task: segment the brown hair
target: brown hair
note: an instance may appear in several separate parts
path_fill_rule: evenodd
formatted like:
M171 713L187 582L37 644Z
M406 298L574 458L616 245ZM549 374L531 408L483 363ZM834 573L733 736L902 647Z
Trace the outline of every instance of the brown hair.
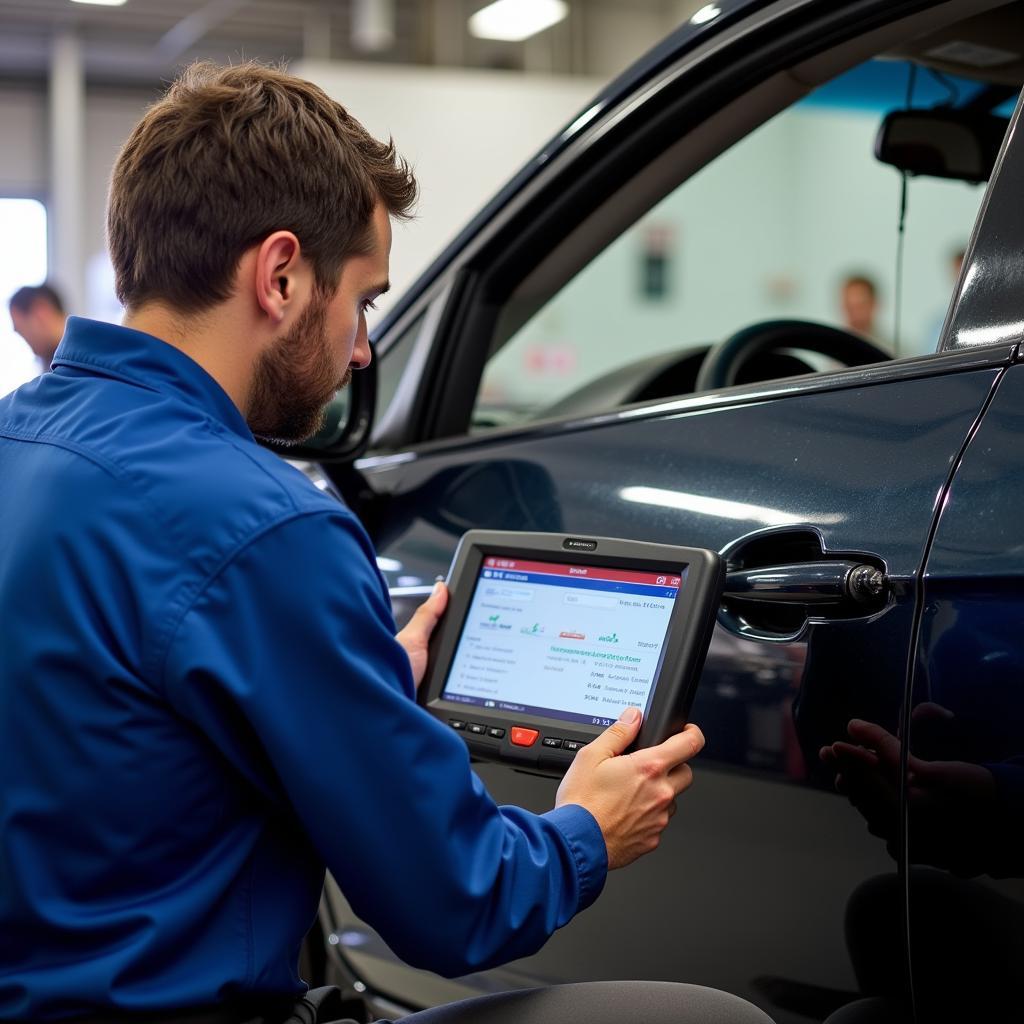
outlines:
M843 290L855 286L865 288L868 292L872 299L876 299L878 295L878 289L873 279L867 275L861 274L851 274L844 278L842 285Z
M54 287L47 282L34 286L23 286L13 293L8 301L8 308L23 313L28 313L35 302L41 300L52 306L57 313L64 314L65 310L61 297Z
M396 152L392 141L381 143L317 86L276 69L251 62L229 67L200 62L187 69L136 126L118 157L112 174L107 217L107 232L118 297L129 310L156 298L187 314L205 310L229 297L238 262L245 251L276 230L294 231L322 289L334 291L345 259L366 253L371 242L371 216L378 199L393 216L406 217L416 197L417 185L408 164Z

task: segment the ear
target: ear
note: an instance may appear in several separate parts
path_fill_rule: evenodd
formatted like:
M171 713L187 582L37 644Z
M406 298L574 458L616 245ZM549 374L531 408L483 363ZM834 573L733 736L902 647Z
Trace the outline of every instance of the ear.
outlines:
M263 313L275 324L281 323L290 311L305 304L305 297L298 294L305 283L301 266L301 246L294 232L280 230L266 237L257 249L255 263L256 300Z

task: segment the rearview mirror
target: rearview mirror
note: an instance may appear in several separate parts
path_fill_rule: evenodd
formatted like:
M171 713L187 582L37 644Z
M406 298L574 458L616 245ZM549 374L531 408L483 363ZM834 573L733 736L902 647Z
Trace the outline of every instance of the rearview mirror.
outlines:
M945 107L928 110L898 110L886 115L876 136L875 155L877 159L911 175L923 175L979 183L986 182L991 175L999 149L1009 123L1008 119L982 111L960 110Z
M298 445L287 445L272 441L262 441L264 446L289 459L319 462L341 463L354 461L365 451L373 423L377 385L377 365L375 357L367 367L354 372L349 386L337 392L325 408L323 424L315 435Z

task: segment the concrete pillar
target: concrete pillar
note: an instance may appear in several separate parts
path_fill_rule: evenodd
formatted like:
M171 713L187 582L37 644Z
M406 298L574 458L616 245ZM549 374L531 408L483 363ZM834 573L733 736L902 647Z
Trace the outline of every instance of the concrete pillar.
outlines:
M85 96L84 74L80 40L72 31L56 33L52 41L49 88L49 221L50 277L62 291L69 313L85 312L84 202L86 165L84 144Z

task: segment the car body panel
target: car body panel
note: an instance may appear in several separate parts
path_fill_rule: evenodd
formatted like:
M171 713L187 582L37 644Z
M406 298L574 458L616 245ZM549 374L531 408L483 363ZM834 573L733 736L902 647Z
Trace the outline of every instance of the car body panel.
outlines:
M1024 617L1024 518L1021 511L1021 442L1024 435L1024 365L1017 364L1005 373L986 414L965 453L939 521L927 563L922 620L911 703L910 753L942 771L908 802L910 940L915 998L921 1019L937 1019L968 1011L974 1019L995 1019L1013 1005L1019 1010L1020 965L1024 956L1024 656L1021 628ZM975 776L1002 771L1001 784L990 794L972 788Z
M848 1000L858 990L843 941L843 918L850 893L889 864L884 847L872 838L817 763L817 748L838 737L848 717L872 717L897 730L914 619L916 577L947 475L1011 351L989 350L994 365L977 369L977 353L964 354L964 368L948 361L945 374L917 379L883 379L867 385L808 392L799 386L775 398L617 421L547 433L510 434L363 466L368 486L388 498L374 538L391 583L444 573L463 529L474 527L572 532L703 546L727 552L755 536L769 545L795 531L811 530L827 553L858 553L878 559L889 574L894 593L884 609L860 618L812 621L791 639L743 637L718 625L692 716L709 735L694 788L656 855L611 878L599 903L553 938L541 952L500 972L501 984L630 976L682 980L725 988L763 1005L779 1021L798 1021L805 1010ZM483 766L480 771L495 798L543 810L553 804L554 784L497 766ZM335 925L359 940L354 959L372 987L396 984L396 968L334 893ZM474 992L499 983L486 974L465 984ZM410 1000L418 984L410 977L395 996Z

